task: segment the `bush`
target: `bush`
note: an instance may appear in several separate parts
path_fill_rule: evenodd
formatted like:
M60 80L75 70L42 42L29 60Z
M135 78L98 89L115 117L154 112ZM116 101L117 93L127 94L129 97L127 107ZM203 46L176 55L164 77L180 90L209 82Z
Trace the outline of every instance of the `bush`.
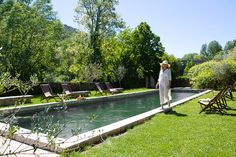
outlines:
M197 65L193 66L189 71L188 76L190 80L190 84L191 84L193 88L200 88L204 89L207 88L216 89L224 87L226 85L233 84L235 80L236 76L236 61L230 60L224 60L219 62L215 61L211 61L207 62Z

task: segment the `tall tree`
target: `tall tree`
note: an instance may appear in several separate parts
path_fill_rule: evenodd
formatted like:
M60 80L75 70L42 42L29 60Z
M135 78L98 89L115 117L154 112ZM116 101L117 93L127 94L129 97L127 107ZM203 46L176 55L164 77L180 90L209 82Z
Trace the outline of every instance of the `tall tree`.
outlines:
M78 22L78 24L88 32L90 36L90 44L93 50L93 53L91 57L91 61L93 62L100 63L101 61L101 50L100 50L102 38L112 35L118 30L124 26L124 22L123 21L118 15L115 10L115 6L118 5L118 0L79 0L78 5L75 10L77 14L76 19Z
M228 51L231 50L236 47L236 40L231 40L233 41L228 41L225 46L224 49L224 51Z
M209 60L213 59L216 55L220 54L222 50L222 46L216 41L215 40L211 41L207 46L207 44L203 44L201 48L200 53L202 56L208 60Z
M201 55L205 58L208 59L210 57L207 50L207 44L203 44L201 47L200 54Z
M152 32L150 26L145 22L141 22L133 31L127 30L121 33L121 41L126 44L123 47L121 58L122 58L122 65L127 69L127 73L125 79L127 84L132 84L135 82L140 83L139 80L142 79L146 78L147 84L145 85L149 86L148 84L152 82L151 80L156 77L159 71L159 64L161 60L161 58L165 50L160 41L160 37L156 35Z
M218 43L220 42L214 40L212 41L208 44L208 52L212 58L217 55L221 50L222 52L222 46Z
M161 57L164 52L164 49L160 41L160 37L154 34L151 30L150 26L145 22L141 22L133 32L133 53L136 55L137 59L137 64L145 71L143 71L146 76L150 76L157 73L157 71L153 69L156 69L158 66L159 68L159 62L161 61Z

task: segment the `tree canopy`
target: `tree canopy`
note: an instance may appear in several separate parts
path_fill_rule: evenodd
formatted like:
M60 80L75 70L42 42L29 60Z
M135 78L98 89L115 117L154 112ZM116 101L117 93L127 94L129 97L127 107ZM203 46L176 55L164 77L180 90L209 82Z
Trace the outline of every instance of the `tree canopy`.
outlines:
M220 45L218 41L212 40L214 41L212 41L207 45L208 44L203 44L201 48L200 53L205 59L210 60L214 58L214 56L218 55L222 50L222 46Z
M60 38L62 30L62 26L59 20L57 20L55 14L52 10L52 7L49 1L37 0L36 1L28 0L15 1L11 0L5 0L0 6L0 42L2 47L1 54L2 59L4 62L2 66L2 70L10 71L10 73L14 76L19 73L23 79L28 79L32 74L37 73L42 78L43 73L51 68L53 68L54 64L55 47L57 46L57 42Z
M115 10L115 6L119 4L117 0L80 0L76 9L77 16L76 17L77 20L79 25L90 35L90 46L91 46L93 50L93 54L91 56L91 61L94 63L100 63L101 61L101 52L100 48L101 46L101 42L103 38L108 37L115 34L120 28L123 28L124 24L123 20L118 15Z

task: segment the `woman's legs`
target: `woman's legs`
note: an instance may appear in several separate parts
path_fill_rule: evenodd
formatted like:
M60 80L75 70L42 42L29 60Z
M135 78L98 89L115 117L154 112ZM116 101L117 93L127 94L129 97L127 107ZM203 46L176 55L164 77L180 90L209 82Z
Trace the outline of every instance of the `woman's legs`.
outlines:
M171 94L171 90L170 89L168 90L164 88L161 88L161 86L159 91L160 99L160 105L163 110L164 103L165 105L167 103L170 108L170 104L172 99Z
M165 95L163 86L160 86L159 91L159 93L160 105L163 110L164 100Z

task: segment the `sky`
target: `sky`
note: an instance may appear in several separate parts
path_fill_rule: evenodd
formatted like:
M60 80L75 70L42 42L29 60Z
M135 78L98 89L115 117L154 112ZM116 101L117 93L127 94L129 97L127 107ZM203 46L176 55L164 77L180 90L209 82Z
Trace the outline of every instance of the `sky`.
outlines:
M218 41L222 45L223 49L227 41L236 39L236 17L235 19L236 11L236 0L119 0L119 4L116 8L116 11L123 19L127 26L134 29L142 22L147 22L151 28L152 32L159 36L164 47L167 53L179 58L182 58L185 54L192 53L199 53L202 45L210 42L214 40ZM76 14L74 10L79 0L52 0L53 7L62 23L78 29L78 24L74 21Z

